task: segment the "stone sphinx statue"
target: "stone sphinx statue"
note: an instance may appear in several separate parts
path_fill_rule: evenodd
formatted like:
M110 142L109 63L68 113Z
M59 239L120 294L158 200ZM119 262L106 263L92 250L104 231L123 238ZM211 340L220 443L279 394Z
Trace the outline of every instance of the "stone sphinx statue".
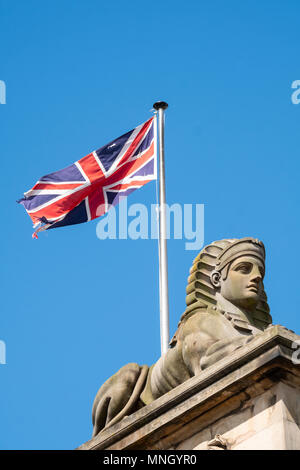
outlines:
M193 376L200 374L205 369L252 340L257 334L261 334L272 322L263 283L265 272L265 249L262 242L253 238L217 240L201 250L191 267L186 290L186 309L181 318L176 332L171 341L169 350L151 367L131 363L124 366L101 386L94 401L92 415L94 429L93 436L137 410L153 401Z

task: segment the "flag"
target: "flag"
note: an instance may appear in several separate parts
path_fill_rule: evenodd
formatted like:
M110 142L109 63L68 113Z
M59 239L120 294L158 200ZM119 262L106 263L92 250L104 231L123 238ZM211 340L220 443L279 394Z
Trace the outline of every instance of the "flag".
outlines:
M141 187L150 181L156 179L156 143L155 118L153 117L149 120L97 150L87 155L64 169L55 172L42 177L18 202L23 205L37 228L33 235L36 239L38 232L54 228L86 222L94 219L106 213L111 205L117 205L121 198L127 196L136 189Z

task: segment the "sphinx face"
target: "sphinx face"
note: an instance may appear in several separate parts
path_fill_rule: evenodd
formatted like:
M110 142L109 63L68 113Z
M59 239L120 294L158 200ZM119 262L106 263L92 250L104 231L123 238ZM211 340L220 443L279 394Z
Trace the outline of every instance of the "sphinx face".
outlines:
M223 297L235 305L239 307L251 310L255 309L259 300L260 293L263 288L264 266L261 260L253 256L242 256L232 262L229 268L226 279L223 279L223 275L221 276L220 283L220 292Z

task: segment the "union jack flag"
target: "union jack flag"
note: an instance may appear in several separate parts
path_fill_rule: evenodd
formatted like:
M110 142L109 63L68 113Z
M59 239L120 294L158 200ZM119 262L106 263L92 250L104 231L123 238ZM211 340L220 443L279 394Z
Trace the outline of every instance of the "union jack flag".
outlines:
M156 133L155 116L147 121L101 148L91 153L69 166L63 169L42 177L18 202L23 205L34 223L34 228L38 227L32 236L37 238L37 233L44 230L90 221L106 213L112 205L117 205L122 197L126 197L136 189L141 187L150 181L156 179Z

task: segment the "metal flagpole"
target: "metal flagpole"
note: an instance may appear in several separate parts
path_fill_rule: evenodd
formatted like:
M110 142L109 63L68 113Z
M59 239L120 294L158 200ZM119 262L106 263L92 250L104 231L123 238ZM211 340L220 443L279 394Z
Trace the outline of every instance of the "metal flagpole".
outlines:
M162 355L167 352L169 343L169 312L168 289L168 276L167 253L166 207L165 184L165 174L164 151L164 112L168 105L166 102L161 101L154 103L153 108L158 111L159 139L159 272L160 294L160 321L161 343L161 351Z

